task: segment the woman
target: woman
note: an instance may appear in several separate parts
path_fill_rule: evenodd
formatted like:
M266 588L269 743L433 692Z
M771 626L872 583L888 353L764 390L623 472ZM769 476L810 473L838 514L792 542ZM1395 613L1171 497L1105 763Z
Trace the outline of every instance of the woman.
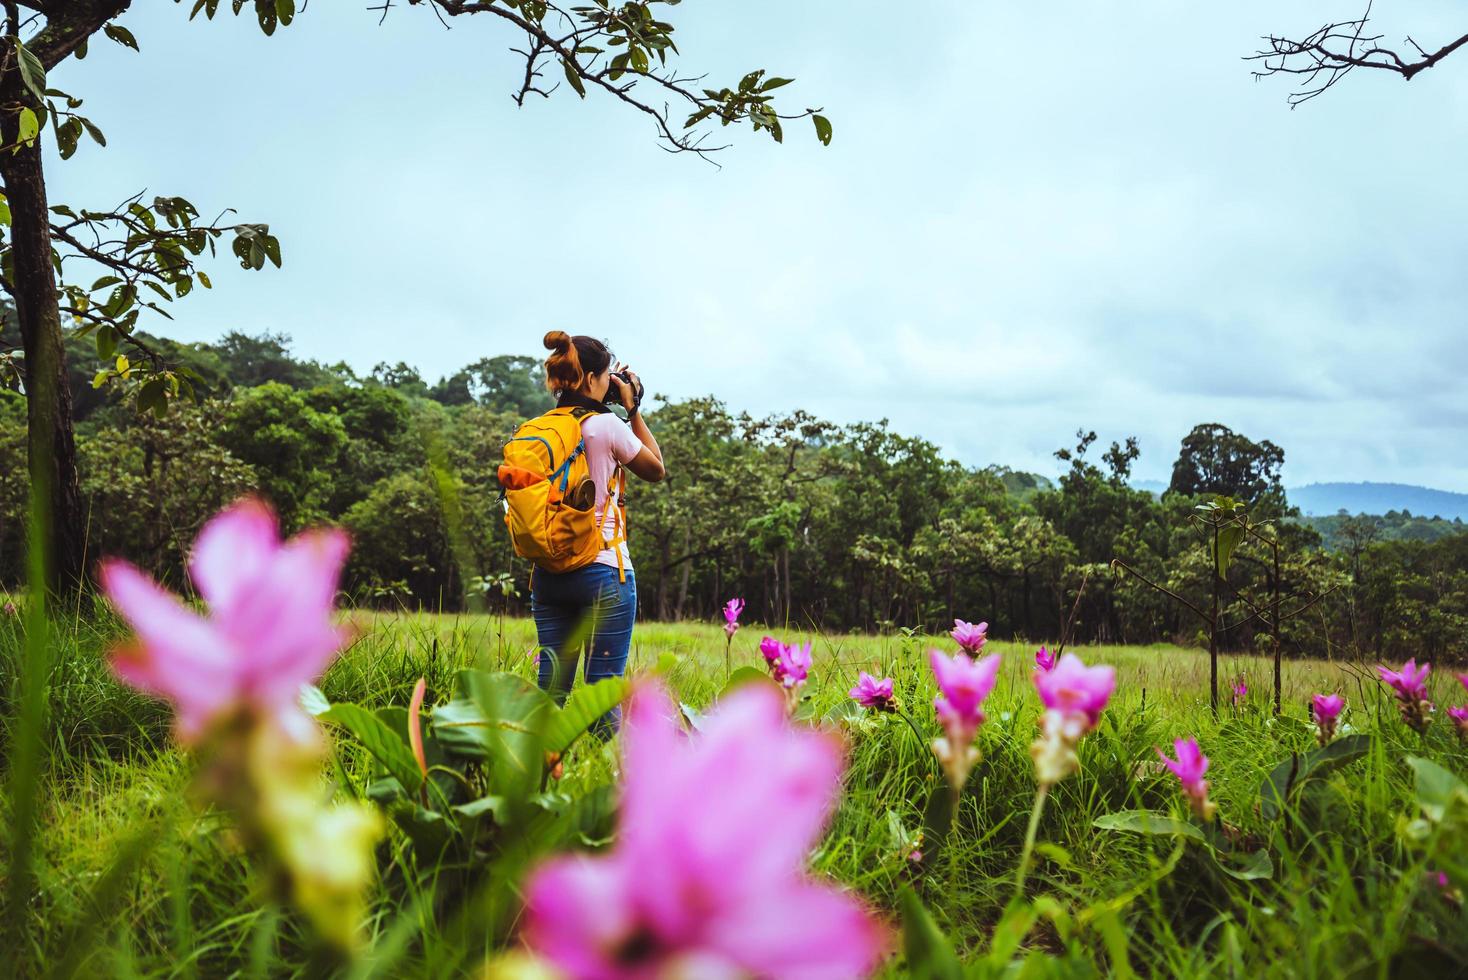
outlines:
M623 513L616 477L619 465L645 481L659 482L665 475L661 451L640 412L641 385L635 374L619 363L613 376L613 356L604 341L554 330L545 335L544 346L551 351L545 362L546 384L561 406L581 406L593 412L581 424L590 476L596 487L595 510L607 547L587 566L557 575L537 568L532 578L532 611L540 645L539 686L552 692L558 702L564 701L573 684L582 640L590 633L589 658L584 668L587 683L625 673L636 609L635 575L621 524ZM626 410L629 421L624 422L605 405L609 389ZM601 729L607 735L620 721L620 710L615 710Z

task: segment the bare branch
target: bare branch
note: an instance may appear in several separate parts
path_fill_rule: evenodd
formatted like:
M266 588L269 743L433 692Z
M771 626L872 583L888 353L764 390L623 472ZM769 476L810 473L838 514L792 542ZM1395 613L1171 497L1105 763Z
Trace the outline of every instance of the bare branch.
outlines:
M1301 77L1300 88L1290 94L1287 101L1293 108L1318 96L1339 82L1354 69L1361 68L1391 72L1408 81L1424 70L1432 67L1468 42L1468 33L1429 53L1410 37L1405 40L1417 53L1409 61L1393 50L1380 46L1381 34L1369 35L1365 33L1372 9L1369 2L1365 11L1358 19L1329 23L1299 41L1273 35L1263 38L1267 46L1244 60L1263 62L1263 68L1252 73L1256 79L1277 75L1292 75Z

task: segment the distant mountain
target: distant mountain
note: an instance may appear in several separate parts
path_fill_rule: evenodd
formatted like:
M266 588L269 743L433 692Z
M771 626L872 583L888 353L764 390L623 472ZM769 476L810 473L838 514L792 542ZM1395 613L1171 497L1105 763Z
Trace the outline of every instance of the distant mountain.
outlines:
M1360 482L1356 483L1321 483L1286 489L1289 501L1307 515L1332 515L1344 510L1351 514L1383 515L1392 511L1401 512L1406 511L1418 516L1468 520L1468 494L1438 490L1419 486L1389 483Z

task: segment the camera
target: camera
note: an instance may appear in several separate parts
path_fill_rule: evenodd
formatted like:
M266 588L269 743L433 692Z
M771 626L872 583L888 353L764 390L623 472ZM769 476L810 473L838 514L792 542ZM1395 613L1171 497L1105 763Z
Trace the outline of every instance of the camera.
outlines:
M633 397L634 403L640 403L643 392L640 382L634 385L628 373L624 371L617 371L612 373L611 377L633 387ZM605 404L614 405L621 405L620 387L613 383L609 383L607 391L603 400Z

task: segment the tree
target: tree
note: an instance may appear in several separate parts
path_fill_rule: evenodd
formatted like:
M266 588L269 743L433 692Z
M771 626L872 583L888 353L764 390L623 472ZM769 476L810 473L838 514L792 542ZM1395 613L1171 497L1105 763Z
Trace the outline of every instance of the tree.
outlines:
M1253 75L1257 78L1279 75L1297 76L1301 86L1288 97L1288 104L1295 107L1323 93L1356 69L1392 73L1407 81L1435 65L1468 43L1467 33L1429 52L1409 36L1404 42L1412 48L1406 57L1380 44L1383 34L1367 35L1366 30L1372 7L1368 1L1365 12L1358 18L1328 23L1297 40L1270 34L1263 39L1267 46L1248 58L1263 64Z
M139 42L130 30L114 21L129 9L132 0L2 0L6 35L0 58L0 178L5 183L0 225L9 228L0 250L0 288L14 300L23 349L23 380L28 402L28 457L32 487L45 506L53 561L49 583L58 589L81 583L85 531L78 482L72 401L65 375L63 321L92 337L105 367L96 374L96 385L118 384L134 395L138 410L165 414L170 402L193 396L191 376L150 347L135 329L144 310L167 316L163 305L211 282L194 261L228 235L233 253L248 270L281 265L281 245L264 224L204 222L191 202L179 197L137 195L103 211L49 203L40 147L46 122L63 160L75 153L84 135L105 146L101 129L77 112L83 102L51 87L46 76L69 57L83 58L95 34L138 51ZM554 92L546 73L556 71L581 98L596 89L652 118L659 137L673 150L706 156L723 148L707 144L708 126L746 122L779 141L790 118L812 118L819 141L831 142L831 124L813 108L785 116L775 109L773 93L792 81L751 70L734 87L704 88L672 66L674 26L654 15L677 0L595 0L588 6L567 7L545 0L408 0L444 20L480 14L509 28L519 39L527 62L515 99ZM294 22L296 0L233 0L224 8L237 15L249 7L267 36ZM224 4L218 0L192 0L188 16L214 18ZM674 105L691 113L680 125ZM385 20L392 3L377 7Z
M1239 500L1251 509L1257 509L1264 503L1267 517L1282 513L1286 505L1279 472L1284 460L1284 450L1267 440L1257 443L1217 422L1196 425L1182 441L1179 457L1174 465L1169 492L1195 496L1223 496Z
M290 352L291 339L287 334L266 332L254 336L231 330L215 346L232 384L241 387L253 387L270 382L280 382L298 390L330 381L330 373L313 362L297 360Z

